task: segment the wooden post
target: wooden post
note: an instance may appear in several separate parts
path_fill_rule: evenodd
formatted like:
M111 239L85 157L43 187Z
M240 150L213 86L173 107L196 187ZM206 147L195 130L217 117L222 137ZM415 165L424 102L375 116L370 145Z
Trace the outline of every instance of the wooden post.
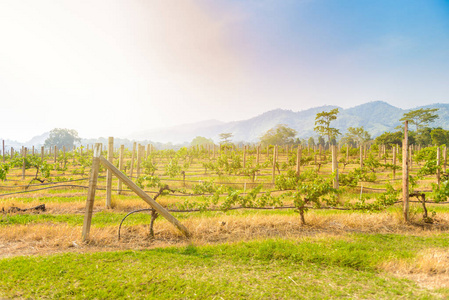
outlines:
M137 149L137 154L136 171L136 177L138 178L140 175L140 167L142 154L142 150L144 150L142 145L138 144Z
M130 170L130 174L129 176L132 180L133 173L134 163L136 148L136 142L134 142L133 145L131 160Z
M436 174L437 180L437 184L440 185L440 168L439 168L441 164L441 153L440 146L437 146L437 170Z
M260 145L258 145L256 151L257 151L256 158L256 165L259 165L260 155Z
M122 145L120 146L119 157L119 169L122 173L123 169L123 165L124 149L124 145ZM120 179L118 182L117 194L121 194L122 188L122 182Z
M190 235L189 231L175 218L163 207L147 194L135 184L121 172L112 164L107 160L100 156L100 160L102 164L116 176L125 183L128 187L153 208L161 215L181 231L185 236L189 237Z
M394 145L393 146L392 150L393 164L393 179L395 179L396 173L395 167L396 165L396 151L397 153L396 148L398 146Z
M364 165L363 164L363 146L364 145L360 144L360 168L362 169Z
M338 162L337 151L338 153L337 147L336 145L332 145L332 172L335 172L335 176L333 182L333 187L336 189L340 188L339 187L339 181L338 166Z
M25 178L26 163L27 153L27 148L23 148L23 152L22 154L23 158L22 173L22 180L26 179Z
M277 146L275 146L273 150L273 158L272 175L272 183L275 183L275 178L276 162L277 150Z
M403 213L405 222L409 222L409 171L408 167L409 162L408 155L408 121L405 121L404 130L403 151L402 149L403 154L402 163L402 177L403 209Z
M247 167L246 166L246 145L244 145L243 148L243 168Z
M106 208L108 209L112 208L112 173L108 170L107 169L106 180ZM114 138L109 136L108 141L108 159L112 164L113 162L113 154L114 148L113 144L114 142Z
M5 162L5 142L3 139L2 144L2 150L3 162Z
M44 154L45 150L44 146L41 146L41 161L44 162Z
M297 153L296 170L296 175L299 176L300 174L301 157L302 153L302 147L299 145L297 149Z
M83 224L82 237L82 241L87 241L89 238L92 216L94 202L98 176L100 163L100 153L101 145L100 143L96 143L94 148L92 164L89 181L89 185L86 204L85 215Z
M447 146L445 145L443 149L443 172L446 173L447 161Z
M66 149L64 145L63 147L63 154L64 168L66 167Z
M14 157L14 149L15 148L11 147L11 159L15 158Z
M410 166L409 164L410 171L412 171L413 165L413 160L412 156L413 154L412 150L413 148L411 145L409 148L409 156Z
M347 145L346 150L346 162L349 162L349 145L347 142L346 147Z

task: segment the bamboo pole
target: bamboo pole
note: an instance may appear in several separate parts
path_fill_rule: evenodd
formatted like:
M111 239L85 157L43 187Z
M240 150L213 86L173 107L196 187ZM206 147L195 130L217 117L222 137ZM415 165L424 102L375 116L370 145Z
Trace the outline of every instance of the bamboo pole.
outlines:
M82 241L87 241L89 238L93 209L94 202L98 176L100 163L100 152L101 144L96 142L94 149L93 154L92 166L89 181L89 185L86 203L85 215L83 223L82 236Z

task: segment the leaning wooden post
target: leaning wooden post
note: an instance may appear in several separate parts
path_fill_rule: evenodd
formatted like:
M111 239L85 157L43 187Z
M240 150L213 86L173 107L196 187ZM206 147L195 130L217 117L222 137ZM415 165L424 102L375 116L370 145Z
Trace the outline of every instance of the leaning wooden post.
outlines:
M106 180L106 208L108 209L112 208L112 173L108 170L107 169ZM109 137L108 140L108 159L112 164L113 162L113 153L114 149L113 142L113 137Z
M409 222L409 171L408 166L409 168L408 149L408 121L405 121L404 132L404 136L402 152L403 157L402 158L402 182L403 204L403 213L405 222Z
M119 157L119 170L122 171L123 171L123 165L124 149L124 145L122 145L120 146ZM122 181L120 180L118 180L118 183L117 194L121 194L122 188Z
M128 187L153 208L161 215L181 231L185 236L189 237L190 234L186 227L183 225L175 218L163 207L147 194L122 173L116 167L103 157L100 156L100 160L103 166L105 167L126 184Z
M300 174L301 157L302 153L302 147L299 145L297 149L297 153L296 170L296 175L299 176Z
M437 168L436 172L437 184L440 185L440 173L441 157L441 153L440 146L437 146Z
M333 182L333 187L336 189L340 188L339 187L339 181L338 168L337 151L337 147L336 145L332 145L332 170L333 174L335 171L335 176Z
M96 189L100 163L100 154L101 144L96 142L94 149L93 154L92 166L89 181L89 185L86 204L85 215L83 224L82 237L82 241L87 241L89 238L90 229L91 225L92 215Z

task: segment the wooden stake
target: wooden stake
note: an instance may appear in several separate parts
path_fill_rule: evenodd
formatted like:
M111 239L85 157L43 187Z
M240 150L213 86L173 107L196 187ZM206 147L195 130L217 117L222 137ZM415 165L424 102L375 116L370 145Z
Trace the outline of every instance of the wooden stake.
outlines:
M94 202L98 176L100 163L100 158L101 144L96 142L94 149L93 155L92 166L89 181L89 185L86 203L85 215L83 224L82 237L82 241L87 241L89 238L93 209Z
M402 182L403 204L403 214L405 222L409 222L409 172L408 145L408 121L405 121L404 130L403 150L402 167Z
M119 159L119 169L122 173L123 169L123 165L124 149L124 145L122 145L120 146ZM121 194L122 190L122 182L120 179L118 182L117 194Z
M27 148L23 148L23 158L22 173L22 180L26 179L25 178L26 162L27 152Z
M273 150L273 158L272 175L272 183L275 183L275 178L276 162L277 150L277 146L275 146Z
M440 146L437 146L437 171L436 175L437 179L437 184L440 185L440 168L439 168L441 164L441 153Z
M392 150L393 164L393 179L395 179L396 173L395 167L396 165L396 151L397 153L396 148L398 146L394 145L393 146Z
M339 181L338 166L338 162L337 151L338 153L337 147L336 145L332 145L332 172L335 172L335 176L333 182L333 187L336 189L340 188L339 187Z
M302 147L299 145L297 149L297 153L296 170L296 175L299 176L300 174L301 157L302 153Z
M132 178L133 176L134 161L135 157L136 147L136 142L134 142L133 145L131 161L130 169L130 173L129 177Z
M106 208L111 210L112 206L112 174L108 169L106 176ZM113 162L113 154L114 148L113 144L114 142L114 138L109 136L108 141L108 149L107 156L108 154L108 159L112 164Z

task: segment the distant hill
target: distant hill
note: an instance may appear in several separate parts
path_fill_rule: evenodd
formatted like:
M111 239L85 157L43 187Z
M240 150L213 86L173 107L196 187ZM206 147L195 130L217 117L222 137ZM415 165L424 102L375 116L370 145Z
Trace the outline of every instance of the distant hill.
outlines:
M164 128L140 131L130 135L123 139L116 138L116 145L125 144L129 149L134 141L144 144L151 143L159 149L186 147L195 137L200 136L213 139L217 144L220 140L219 133L233 133L233 142L257 143L264 133L278 124L284 124L298 131L297 137L302 138L317 137L313 129L316 114L323 111L328 111L335 108L339 108L338 118L332 125L340 130L342 134L346 133L348 127L358 127L362 126L370 133L373 138L387 131L396 131L396 127L401 125L400 119L404 113L410 111L395 107L383 101L374 101L346 109L336 106L322 106L296 112L290 110L278 109L272 110L246 120L230 122L223 122L215 120L210 120ZM449 130L449 104L438 103L414 108L438 108L439 118L429 126L433 127L441 127ZM7 150L11 147L17 149L23 145L29 147L33 145L37 147L43 144L50 132L46 132L24 143L8 140L4 141ZM100 142L106 143L108 139L102 138L95 139L82 139L81 144Z
M337 119L332 125L337 128L344 134L348 127L358 127L362 126L370 133L372 137L376 137L386 131L395 131L395 128L401 124L399 120L405 112L410 111L395 107L383 101L374 101L346 109L336 106L323 106L297 112L289 110L277 109L270 111L246 120L225 123L217 121L208 121L178 126L156 130L143 131L132 135L133 139L142 139L163 142L169 142L176 143L189 142L197 136L202 136L208 138L212 138L215 142L219 142L219 134L227 132L233 133L233 141L258 142L261 135L273 127L278 124L284 124L298 131L297 137L302 138L306 138L317 135L313 130L316 114L323 111L328 111L334 108L339 108L340 112ZM415 108L412 109L425 108L439 108L438 114L441 117L431 124L432 127L441 127L445 129L449 129L449 104L434 104Z

